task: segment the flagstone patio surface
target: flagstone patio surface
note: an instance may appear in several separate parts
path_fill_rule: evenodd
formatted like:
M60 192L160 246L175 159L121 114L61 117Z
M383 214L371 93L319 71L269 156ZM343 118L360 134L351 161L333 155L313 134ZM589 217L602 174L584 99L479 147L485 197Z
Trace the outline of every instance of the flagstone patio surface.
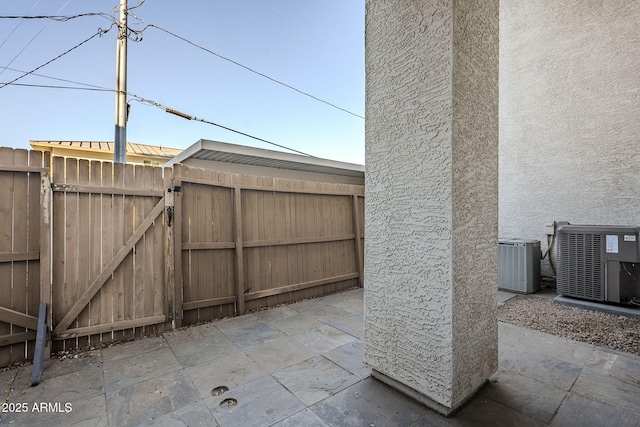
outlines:
M0 419L0 426L240 426L314 427L339 426L375 427L392 426L640 426L640 357L565 339L503 323L499 323L499 370L485 387L451 418L445 418L372 378L368 367L363 364L363 290L359 289L189 328L86 353L77 358L46 361L42 382L37 387L30 387L31 365L0 373L0 391L5 410ZM510 294L500 291L500 301L508 300Z

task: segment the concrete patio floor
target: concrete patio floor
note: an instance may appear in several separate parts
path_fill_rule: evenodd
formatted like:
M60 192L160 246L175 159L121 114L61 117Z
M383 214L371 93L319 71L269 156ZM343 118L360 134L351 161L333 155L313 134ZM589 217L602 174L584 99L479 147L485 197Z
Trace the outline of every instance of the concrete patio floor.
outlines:
M569 340L507 324L499 323L499 370L484 388L450 419L443 417L371 378L369 369L362 363L363 341L363 293L360 289L189 328L86 353L78 358L46 361L42 384L30 388L31 365L0 373L0 392L8 412L1 414L0 425L25 426L177 426L359 426L640 426L640 357ZM501 291L500 301L510 296Z

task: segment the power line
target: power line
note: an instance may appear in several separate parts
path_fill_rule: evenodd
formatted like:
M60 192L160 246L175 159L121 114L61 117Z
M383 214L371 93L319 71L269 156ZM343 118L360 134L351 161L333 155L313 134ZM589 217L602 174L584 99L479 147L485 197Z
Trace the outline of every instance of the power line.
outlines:
M45 75L33 72L29 75L45 78L79 85L84 86L101 89L112 90L114 89L107 88L103 86L100 86L84 83L71 80L59 78ZM1 69L22 73L29 73L26 71L20 70L12 68L5 66L0 66ZM13 84L19 86L21 84ZM27 86L26 84L21 86Z
M307 153L278 144L268 140L251 135L217 123L196 117L178 110L167 107L155 101L137 96L133 94L128 94L142 103L146 103L161 109L168 113L184 118L188 120L196 121L212 125L226 130L243 136L269 144L275 146L294 152L310 157L316 157Z
M130 15L136 19L148 25L141 31L141 32L150 27L162 31L197 48L202 50L251 72L267 79L273 82L288 88L308 97L342 111L359 118L365 119L360 115L310 94L269 76L213 51L161 27L149 23L133 14Z
M13 58L7 65L11 65L31 44L44 30L48 24L45 24L29 41ZM68 6L71 0L67 0L67 2L55 13L59 13ZM18 25L26 19L30 19L32 17L23 17ZM4 70L0 71L0 76L4 71ZM37 3L32 7L34 7L39 3Z
M24 21L24 17L13 29L6 37L0 45L0 49L4 45L13 34ZM35 4L31 7L28 13L32 13L31 12L38 4L41 0L36 0Z
M51 60L28 72L23 72L23 74L10 82L0 83L0 89L10 85L29 87L75 90L102 91L116 92L116 90L42 75L34 74L37 70L47 65L79 47L92 39L109 31L115 23L107 30L100 29L97 33ZM215 126L234 133L297 153L310 157L315 156L252 135L214 122L196 117L165 106L155 101L127 92L126 94L136 100L162 109L166 112L190 120L197 121ZM133 31L137 40L141 40L143 31L150 27L155 28L219 57L266 78L333 107L358 117L363 117L316 97L261 73L194 43L165 29L148 23L132 14L130 15L148 25L142 31ZM20 84L15 82L31 74L91 87L80 87L33 84ZM76 18L84 16L107 16L103 13L89 13L70 16L40 16L28 17L30 19L46 18L64 22ZM8 69L15 71L7 66L0 66L3 72ZM5 18L28 18L22 17L0 16L0 19ZM141 6L146 0L140 0L139 4L130 10Z
M364 117L348 110L303 91L292 86L253 69L238 62L212 51L189 40L153 24L149 24L148 26L162 31L191 45L214 55L222 59L232 63L251 72L290 89L310 98L357 117L364 119Z
M310 157L316 157L307 153L279 144L273 142L214 122L196 117L179 111L152 100L127 92L128 96L139 102L153 106L163 110L168 113L190 120L212 125L237 134L262 142L304 155ZM91 87L78 87L54 85L28 84L15 83L11 82L1 84L0 88L9 85L25 87L45 88L54 89L80 90L104 92L116 92L116 90L88 84L42 75L37 76L83 85Z
M61 54L45 63L22 75L7 83L1 84L0 89L1 89L27 76L49 64L53 62L88 42L97 36L100 36L108 32L111 28L111 27L106 30L99 29L97 33L94 34L85 40Z
M135 6L131 7L128 9L129 11L134 9L138 8L144 4L146 0L139 0L139 3Z
M290 26L296 26L298 32L286 30L279 25L269 19L263 19L259 16L246 10L239 2L232 2L228 0L222 0L230 6L239 10L246 15L251 17L256 20L272 27L288 37L291 37L291 32L301 42L306 44L325 55L329 55L338 60L344 61L344 53L336 54L341 49L314 33L310 28L288 18L270 7L255 0L251 0L254 4L264 9L281 20L286 22ZM303 32L325 45L329 49L326 49L318 44L311 43L304 37L299 37ZM268 1L270 4L274 1Z
M29 19L47 19L59 22L65 22L74 19L83 17L98 16L104 17L109 20L113 21L110 14L102 12L96 13L86 13L67 16L63 15L48 15L26 16L5 16L7 15L0 16L0 19L20 19L24 20Z
M117 92L113 89L104 88L78 87L71 86L49 85L35 84L13 83L0 83L0 84L7 85L9 84L13 86L27 87L44 88L58 89L79 90L91 91L112 92Z
M316 157L298 150L297 150L278 144L272 142L261 138L256 137L246 133L239 131L233 129L207 120L195 117L191 117L190 120L197 121L215 126L226 130L232 132L272 145L292 151L309 157Z

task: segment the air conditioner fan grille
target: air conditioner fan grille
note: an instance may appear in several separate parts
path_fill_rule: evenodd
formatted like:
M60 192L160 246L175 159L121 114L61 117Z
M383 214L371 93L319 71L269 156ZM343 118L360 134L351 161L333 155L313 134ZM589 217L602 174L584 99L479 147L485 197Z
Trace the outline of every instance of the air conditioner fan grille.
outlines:
M604 301L604 275L601 256L602 235L586 233L560 233L558 237L558 261L557 282L558 292L564 295L595 300Z

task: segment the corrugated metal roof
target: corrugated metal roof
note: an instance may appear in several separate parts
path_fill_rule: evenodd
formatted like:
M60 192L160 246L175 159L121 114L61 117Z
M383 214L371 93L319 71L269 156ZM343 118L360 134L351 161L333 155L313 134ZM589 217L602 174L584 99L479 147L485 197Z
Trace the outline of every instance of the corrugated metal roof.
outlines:
M182 162L188 159L197 159L283 169L358 177L364 177L364 165L355 164L314 157L276 151L207 140L200 140L188 148L168 162L166 166Z
M185 150L159 146L127 142L127 153L168 159L167 166L182 162L189 158L247 165L293 170L364 178L364 165L355 164L296 154L207 140L200 140ZM113 152L115 143L108 141L57 141L31 140L32 145L58 146L72 149L92 151Z
M115 143L104 141L57 141L31 140L31 144L55 146L63 147L71 149L87 150L96 151L113 152ZM170 159L180 154L183 150L167 147L127 142L127 153Z

